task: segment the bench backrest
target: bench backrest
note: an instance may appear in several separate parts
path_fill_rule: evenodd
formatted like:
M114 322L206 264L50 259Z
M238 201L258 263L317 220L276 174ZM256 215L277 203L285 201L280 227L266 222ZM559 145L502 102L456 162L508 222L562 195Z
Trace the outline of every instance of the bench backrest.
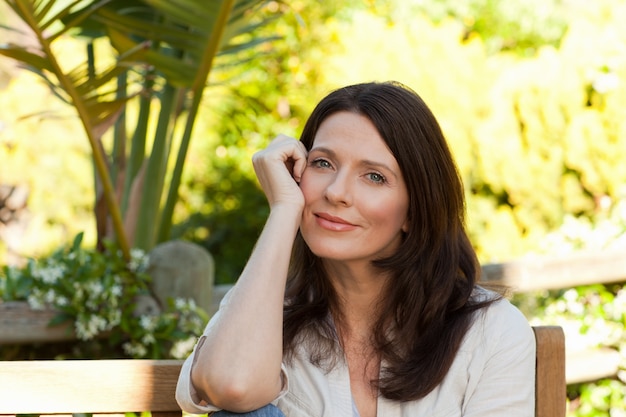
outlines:
M99 414L150 411L156 416L181 416L181 411L174 398L175 387L183 361L169 360L143 360L122 359L118 360L80 360L0 361L0 414L50 414L95 413Z
M141 360L121 359L116 360L12 361L0 361L0 415L93 413L98 414L151 411L155 417L181 417L181 412L174 398L175 388L182 361L170 360ZM541 326L534 327L537 343L536 388L536 417L564 417L566 403L564 334L560 327Z
M558 326L535 326L533 328L535 335L537 348L536 359L536 378L535 382L536 394L536 407L535 417L564 417L566 414L566 391L565 368L565 337L562 328Z

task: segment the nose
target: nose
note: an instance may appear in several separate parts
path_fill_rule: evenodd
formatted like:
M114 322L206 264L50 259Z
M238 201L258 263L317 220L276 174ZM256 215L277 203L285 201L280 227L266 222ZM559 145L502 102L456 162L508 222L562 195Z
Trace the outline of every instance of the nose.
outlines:
M324 196L326 200L333 204L348 206L352 205L352 194L351 185L348 176L340 171L333 175L331 180L327 185L324 192Z

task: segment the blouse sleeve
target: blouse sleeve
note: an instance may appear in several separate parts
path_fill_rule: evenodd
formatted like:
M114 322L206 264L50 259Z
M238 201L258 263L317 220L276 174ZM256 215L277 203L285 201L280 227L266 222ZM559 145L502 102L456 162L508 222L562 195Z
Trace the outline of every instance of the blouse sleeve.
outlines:
M220 311L218 310L208 323L202 335L199 339L190 355L184 362L178 379L175 396L179 405L184 412L192 414L205 414L217 411L221 410L201 399L191 381L191 370L195 360L195 354L202 346L208 333L216 322L217 318L219 317ZM281 391L278 396L272 403L276 403L288 390L288 380L286 368L283 362L281 366L281 374L282 386ZM228 301L229 297L229 293L227 293L220 304L220 310Z
M499 300L483 312L483 318L476 323L479 328L472 330L482 333L475 348L475 359L469 367L481 368L472 370L463 407L463 417L534 417L535 399L535 375L536 345L533 331L527 320L518 309L505 300Z

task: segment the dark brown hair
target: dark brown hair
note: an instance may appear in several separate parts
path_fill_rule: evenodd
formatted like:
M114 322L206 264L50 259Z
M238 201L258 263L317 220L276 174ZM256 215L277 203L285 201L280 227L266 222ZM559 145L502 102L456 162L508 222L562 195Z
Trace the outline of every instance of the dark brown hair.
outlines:
M409 226L399 250L389 258L376 260L375 266L392 274L390 282L378 303L380 317L374 325L374 347L386 364L379 380L373 381L385 398L401 401L420 399L440 384L448 371L477 310L488 305L490 301L476 301L471 296L479 275L479 264L464 227L465 204L463 186L452 156L437 120L422 99L413 91L398 82L357 84L333 91L316 106L304 127L301 140L307 149L311 149L316 134L322 122L332 114L342 111L354 112L370 119L396 159L402 172L409 195ZM284 350L288 359L304 337L311 348L311 361L320 366L341 351L330 316L338 313L338 300L319 259L310 251L298 232L289 273L284 314Z

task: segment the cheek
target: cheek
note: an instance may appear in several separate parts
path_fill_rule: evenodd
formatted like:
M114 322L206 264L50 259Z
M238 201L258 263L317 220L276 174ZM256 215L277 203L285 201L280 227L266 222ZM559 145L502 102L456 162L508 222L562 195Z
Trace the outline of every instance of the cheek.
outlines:
M299 186L305 200L305 204L306 204L313 200L317 192L313 179L311 175L307 175L307 171L305 170L300 181Z
M364 202L367 211L370 218L378 224L385 225L394 229L400 229L405 225L408 212L408 204L400 201L396 198L391 198L389 199L379 199L374 201L370 200L366 203Z

